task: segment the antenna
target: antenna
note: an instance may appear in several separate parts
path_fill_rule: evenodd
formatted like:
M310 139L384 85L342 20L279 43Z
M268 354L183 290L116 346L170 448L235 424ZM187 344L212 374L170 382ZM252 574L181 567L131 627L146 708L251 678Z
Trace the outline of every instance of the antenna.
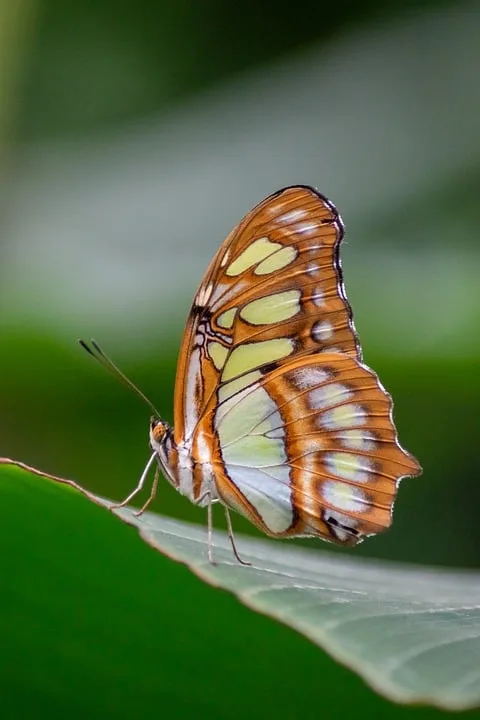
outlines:
M161 417L159 412L151 402L144 394L118 367L102 349L94 339L90 339L91 347L87 342L82 339L78 340L79 345L112 375L118 379L131 390L149 406L157 418Z

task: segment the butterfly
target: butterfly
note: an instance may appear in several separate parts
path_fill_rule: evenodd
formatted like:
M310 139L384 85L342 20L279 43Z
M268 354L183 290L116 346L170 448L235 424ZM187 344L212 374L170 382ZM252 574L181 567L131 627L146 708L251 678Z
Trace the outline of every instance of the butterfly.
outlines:
M225 508L228 532L236 558L242 562L235 545L229 509L237 511L267 535L278 538L313 536L348 547L389 527L399 481L406 476L416 476L422 471L417 460L400 446L392 416L393 401L372 369L365 365L344 287L339 251L345 228L334 205L312 187L299 185L283 188L254 207L229 234L209 265L189 312L179 356L175 387L173 429L156 414L151 420L149 437L152 454L136 488L120 505L128 503L142 488L151 466L157 466L151 494L141 511L145 509L156 494L160 470L180 493L208 511L208 558L212 562L212 503L220 502Z

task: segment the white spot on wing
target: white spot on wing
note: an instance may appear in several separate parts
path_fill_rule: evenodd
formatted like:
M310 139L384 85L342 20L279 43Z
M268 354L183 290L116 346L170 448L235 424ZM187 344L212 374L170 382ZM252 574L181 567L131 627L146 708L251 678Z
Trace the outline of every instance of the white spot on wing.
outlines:
M362 429L358 429L354 430L344 430L336 436L344 447L355 450L368 451L374 450L376 446L376 438L366 430Z
M321 288L316 288L312 296L311 297L312 302L318 307L322 307L325 303L324 293L323 292Z
M352 391L345 386L339 383L333 383L312 389L308 394L308 402L310 407L315 410L318 410L334 406L352 399L353 395Z
M311 263L307 264L306 272L310 274L316 274L320 272L321 271L320 266L316 263Z
M323 497L326 503L342 511L349 512L363 512L369 504L365 494L362 489L338 481L328 480L323 483L322 490Z
M365 425L367 421L366 411L360 404L352 403L325 411L319 418L318 423L328 430L335 430Z
M362 456L343 452L330 452L325 454L324 460L326 468L328 472L341 478L347 481L363 483L368 481L373 468L372 463L366 458Z
M277 220L283 223L291 223L299 220L306 216L306 210L296 209L280 215L277 218Z
M320 342L330 339L333 335L333 327L332 323L328 320L323 320L315 323L312 328L312 335L315 341Z
M325 353L338 353L342 354L342 350L337 346L328 346L321 349L320 352Z
M277 215L277 213L281 213L284 208L285 208L287 204L284 200L284 202L279 201L281 202L279 202L275 204L268 205L265 209L270 215Z
M315 233L318 229L319 225L317 223L311 222L307 222L303 223L299 223L295 228L297 232L310 234L311 233Z
M303 368L293 371L292 375L295 384L298 389L308 389L329 381L330 377L329 373L326 371L317 367L311 367L307 368Z

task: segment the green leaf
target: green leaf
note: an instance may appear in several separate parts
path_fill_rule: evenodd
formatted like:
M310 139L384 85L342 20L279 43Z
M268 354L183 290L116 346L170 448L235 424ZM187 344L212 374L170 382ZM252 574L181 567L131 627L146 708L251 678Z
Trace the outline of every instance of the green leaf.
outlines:
M478 574L380 562L306 550L287 543L236 537L240 553L253 567L242 567L234 560L227 538L221 533L214 533L215 567L206 559L206 529L149 513L136 518L128 508L114 512L130 525L137 527L142 538L162 553L189 566L194 573L211 584L233 592L243 603L298 630L356 672L381 694L399 703L430 703L441 708L464 709L480 704L480 578ZM120 685L117 698L110 698L109 710L122 717L122 697L132 664L127 663L144 643L155 667L158 642L167 646L152 633L159 595L163 605L170 599L174 636L181 645L182 627L175 602L177 586L165 585L165 568L176 566L167 562L152 573L150 561L147 588L136 564L142 557L140 545L127 527L125 535L113 515L86 501L76 483L56 479L11 461L0 459L0 500L5 511L2 531L4 576L3 603L12 591L16 600L6 607L19 613L14 619L2 610L0 617L2 648L40 645L47 656L53 651L66 661L63 672L78 678L77 708L92 712L81 689L85 679L79 669L88 666L90 686L110 668ZM33 674L42 687L55 686L59 704L65 689L63 676L45 677L37 666ZM18 547L23 542L31 560L29 580L18 575ZM132 633L122 614L130 605L143 623ZM26 623L30 601L39 617L33 631ZM104 616L105 598L111 590L116 598ZM53 576L58 598L44 589ZM77 573L87 560L89 571L82 582ZM140 691L149 693L147 679L137 679ZM42 548L46 534L52 539L47 556ZM111 546L114 551L106 563L101 563L102 555ZM87 494L97 505L108 506L110 502ZM92 641L103 650L92 659ZM38 533L37 516L48 518ZM82 541L73 547L70 540L77 535ZM37 527L34 543L28 529ZM90 639L81 634L82 628L91 634ZM215 604L215 609L221 624L221 611ZM24 582L32 592L25 594ZM189 702L182 696L179 704Z
M360 559L294 548L291 544L250 539L243 536L236 541L242 558L252 563L252 567L242 567L235 561L227 538L218 532L214 536L216 566L212 566L206 559L206 529L150 513L136 517L129 508L114 511L127 522L137 527L144 540L161 552L187 565L202 579L233 592L249 607L276 618L296 629L360 675L376 690L392 700L404 703L423 702L450 709L463 709L480 704L480 574Z

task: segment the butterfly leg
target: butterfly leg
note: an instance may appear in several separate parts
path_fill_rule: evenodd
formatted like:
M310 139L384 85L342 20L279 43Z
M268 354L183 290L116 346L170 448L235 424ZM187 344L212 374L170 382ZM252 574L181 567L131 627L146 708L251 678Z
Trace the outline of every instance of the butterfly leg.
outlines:
M251 566L251 562L243 560L239 554L236 546L231 519L228 507L225 504L224 508L227 525L228 537L230 541L234 555L237 561L242 565L247 566Z
M213 524L212 510L212 506L211 493L206 493L208 494L207 517L207 550L208 560L211 565L217 565L213 558L213 534L212 530Z
M204 506L204 500L207 499L207 554L208 560L211 565L217 565L213 558L213 526L212 497L210 492L206 491L197 501L199 505Z
M137 517L141 516L147 509L156 496L160 474L160 466L157 464L150 494L148 498L142 507L137 511L133 512L133 516Z
M111 510L118 509L123 507L127 505L142 489L151 467L157 456L156 452L152 454L146 465L144 469L137 485L134 489L122 502L113 504L108 508Z

